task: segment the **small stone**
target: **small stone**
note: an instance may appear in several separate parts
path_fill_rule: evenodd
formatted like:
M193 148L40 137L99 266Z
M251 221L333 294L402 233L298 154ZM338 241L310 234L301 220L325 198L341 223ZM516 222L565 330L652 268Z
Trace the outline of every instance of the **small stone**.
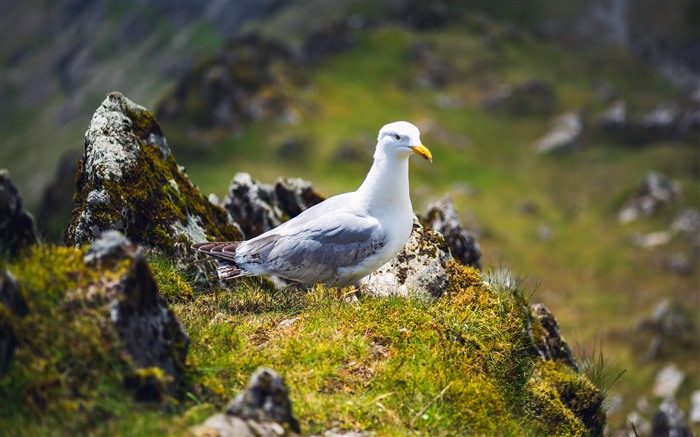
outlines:
M690 437L693 435L685 421L684 415L673 399L665 399L654 414L652 418L652 425L651 436Z
M644 234L638 234L633 236L632 241L636 246L644 248L651 248L659 246L667 245L671 240L672 236L670 232L666 231L658 231Z
M700 390L695 390L691 395L689 418L690 422L695 425L700 424Z
M670 399L674 398L677 391L686 375L673 363L669 363L658 372L654 387L652 392L654 396L660 397L666 399Z
M288 388L282 377L272 369L260 367L253 374L245 390L236 396L227 407L225 415L261 422L271 421L287 427L293 431L300 432L299 423L292 411L292 407Z
M543 241L547 241L551 239L552 237L552 228L547 225L543 223L540 223L537 227L536 232L536 236L538 240Z
M535 150L540 154L569 151L578 146L583 129L583 122L580 114L576 113L569 113L559 116L554 120L552 129L543 137L537 140L534 144Z
M636 191L635 194L628 199L618 213L618 220L622 223L628 223L643 217L647 217L663 207L680 199L681 193L681 187L679 182L671 179L663 174L655 171L651 171L646 174Z
M627 106L626 102L622 100L614 101L599 120L598 123L601 129L606 132L613 134L621 134L626 132L629 127L628 121Z
M689 276L692 270L692 266L690 262L687 257L682 254L675 254L670 256L665 260L664 265L665 268L681 276Z
M646 419L637 411L634 410L627 415L627 422L632 425L639 435L649 435L651 428L651 423Z

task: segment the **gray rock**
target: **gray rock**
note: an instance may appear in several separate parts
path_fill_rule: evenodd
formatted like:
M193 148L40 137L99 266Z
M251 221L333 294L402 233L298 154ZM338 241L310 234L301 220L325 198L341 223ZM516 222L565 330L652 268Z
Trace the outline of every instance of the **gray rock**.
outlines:
M4 271L0 271L0 306L3 316L0 320L0 376L7 370L17 344L17 340L13 322L27 314L28 310L27 304L20 291L18 283L10 272Z
M664 262L664 267L670 271L675 273L681 276L688 276L692 271L692 266L690 261L685 255L681 254L675 254L668 257Z
M656 231L643 234L637 234L633 235L632 240L633 244L639 247L646 248L653 248L659 246L667 245L671 240L672 234L668 231Z
M124 349L131 357L132 364L138 369L157 367L174 380L173 389L177 390L183 382L186 356L190 340L182 326L158 291L157 285L151 273L142 251L124 236L115 230L104 233L85 253L84 262L93 269L111 268L121 261L130 260L128 270L118 283L103 290L102 295L109 308L109 318L115 329ZM135 388L137 398L144 400L158 400L162 394L147 381L140 380L136 371L133 376L126 378L126 384Z
M295 435L300 432L299 423L293 413L288 389L282 377L275 371L261 366L253 374L245 390L237 395L235 399L231 401L224 414L218 414L209 418L201 425L193 429L193 435L201 437L209 436L228 437L271 437Z
M691 234L700 232L700 210L693 208L689 208L682 211L673 221L670 228L672 232Z
M111 303L111 317L124 348L131 356L134 365L138 368L158 367L167 375L174 379L173 389L177 392L182 388L184 381L185 362L190 340L180 322L172 312L159 292L144 256L139 250L135 256L129 272L120 285L119 297ZM137 380L136 394L137 399L150 400L157 400L161 394L151 388L148 381Z
M488 95L482 100L481 105L484 109L495 111L504 111L516 115L549 114L554 109L555 99L553 88L546 82L537 78L524 81L514 86L502 85L494 92Z
M291 430L299 432L299 424L292 411L291 401L289 397L289 391L283 378L272 369L261 367L254 372L245 390L239 394L227 407L226 414L246 419L250 419L258 421L271 421L288 426Z
M690 408L689 417L690 422L695 425L700 424L700 390L695 390L691 396Z
M431 44L424 41L420 41L409 46L409 57L417 72L415 78L417 84L422 87L434 89L443 89L451 82L454 76L453 68L449 60L438 55L436 50Z
M302 50L306 61L314 65L326 57L347 51L353 48L357 42L357 26L349 20L345 21L335 22L326 25L322 28L310 35L304 43ZM361 27L361 23L357 23Z
M536 141L534 144L536 151L541 154L570 151L579 145L580 140L583 129L583 122L580 114L576 113L566 113L554 119L552 129L544 136Z
M360 281L361 290L375 296L385 297L390 296L397 296L428 300L441 296L448 287L449 279L446 269L447 262L452 258L446 243L441 234L421 225L418 219L414 216L413 231L406 245L394 259Z
M88 265L99 267L113 265L122 260L132 258L137 254L137 247L127 238L121 232L111 230L103 233L87 250L82 260Z
M652 429L651 433L652 437L690 437L693 435L685 420L684 415L673 399L665 399L654 414L652 418Z
M618 220L622 223L628 223L636 220L640 218L649 216L666 205L679 200L681 193L681 187L679 182L671 179L663 174L655 171L651 171L647 173L634 194L627 200L618 213Z
M657 373L654 386L652 392L653 395L664 399L673 399L675 396L677 391L685 377L684 372L679 369L674 363L670 363L665 366Z
M448 246L453 257L466 265L481 269L481 255L479 245L474 234L464 229L453 201L448 194L438 201L428 205L425 213L420 216L421 223L426 226L442 234Z
M599 127L605 132L613 134L623 134L628 133L629 125L627 105L625 101L621 100L617 100L612 103L606 111L600 118L598 122Z
M677 123L679 112L678 108L674 105L667 105L656 108L642 117L639 123L639 126L645 136L651 139L664 138L673 137L676 132L678 132Z
M229 214L240 226L247 238L253 238L279 225L285 221L296 216L306 209L322 201L324 197L317 193L309 182L297 178L285 179L278 179L274 186L264 184L254 179L247 173L237 173L231 183L222 205Z
M37 243L37 237L32 216L24 207L22 198L17 188L12 181L9 172L5 169L0 169L0 256L6 256L15 257L25 248Z
M530 306L532 316L537 323L536 327L531 328L531 334L534 346L538 354L542 359L560 362L578 371L578 366L570 348L559 331L557 319L548 309L544 304L538 303Z
M76 204L71 220L64 233L64 243L77 246L93 242L103 233L110 230L118 230L136 244L158 250L174 258L184 270L203 286L209 277L216 277L212 264L194 263L196 256L188 249L192 243L210 240L238 240L243 235L223 209L210 203L191 182L172 154L157 122L151 113L117 92L112 92L95 112L85 138L85 147L77 178Z
M632 344L633 350L640 351L639 360L645 362L657 360L671 356L679 351L697 350L700 345L700 337L692 321L688 319L678 305L666 300L658 302L650 316L642 319L635 326Z

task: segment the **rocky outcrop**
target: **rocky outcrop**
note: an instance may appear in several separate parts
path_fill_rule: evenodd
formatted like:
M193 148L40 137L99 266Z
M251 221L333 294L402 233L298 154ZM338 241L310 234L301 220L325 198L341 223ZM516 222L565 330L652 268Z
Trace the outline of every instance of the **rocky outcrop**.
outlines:
M245 390L232 400L224 414L218 414L209 418L201 425L193 429L193 434L198 437L267 437L290 436L300 432L299 423L293 413L288 389L282 377L276 372L268 368L261 367L254 372Z
M13 395L20 402L38 402L49 411L77 398L85 404L85 415L99 414L94 409L95 397L104 397L103 386L113 390L123 387L138 400L160 402L171 396L180 397L185 387L185 361L190 340L184 329L159 292L157 284L146 261L143 250L116 231L107 231L88 248L79 250L72 247L40 246L9 266L17 278L16 285L11 276L4 275L0 295L0 349L4 358L8 358L7 337L17 350L8 369L9 375L32 374L31 378L21 377ZM9 337L5 335L7 325L11 328Z
M296 216L306 209L323 201L324 197L317 192L309 182L298 178L278 179L273 186L262 183L254 179L248 173L237 173L230 184L228 192L221 205L240 226L247 239L255 237L267 231Z
M119 230L136 244L157 249L169 255L174 255L191 269L205 268L200 264L193 267L189 262L193 260L189 250L191 243L209 239L230 240L240 239L243 235L222 209L210 203L190 181L175 159L154 116L144 108L130 101L120 93L114 92L109 95L95 113L85 136L85 150L78 170L76 203L71 220L65 231L64 240L66 244L77 246L95 241L106 230Z
M659 172L649 171L632 196L623 205L618 214L618 220L622 223L628 223L643 217L649 216L666 205L679 200L681 193L681 188L678 182Z
M0 256L8 256L13 257L17 256L22 249L37 243L37 238L32 215L25 209L22 198L17 188L12 181L9 172L5 169L0 169Z
M109 269L126 260L128 267L118 284L113 284L100 291L107 304L103 309L108 310L109 319L122 344L125 351L130 355L133 366L137 369L159 368L176 383L173 388L183 384L185 361L190 340L180 322L169 309L167 304L158 291L158 286L153 278L142 251L118 231L108 231L89 247L83 258L86 265L95 269ZM147 373L136 372L126 379L127 384L134 386L137 399L154 400L162 396L158 385L162 382Z
M362 291L375 296L397 296L428 300L439 297L447 290L449 283L449 276L447 270L447 263L451 258L447 245L442 235L424 226L414 216L413 231L406 245L396 257L389 262L361 280L360 285Z
M481 269L481 254L479 245L474 234L464 229L451 196L447 195L438 201L431 204L426 208L426 212L419 217L422 224L442 234L448 246L453 257L466 265Z
M563 363L578 372L578 366L570 348L559 330L557 319L544 304L539 303L530 305L531 314L536 322L532 330L531 335L535 349L540 357L545 360L549 360Z
M554 119L552 128L546 135L539 139L534 144L535 150L541 154L553 153L570 151L579 145L580 140L583 130L583 121L580 114L573 112L561 115Z

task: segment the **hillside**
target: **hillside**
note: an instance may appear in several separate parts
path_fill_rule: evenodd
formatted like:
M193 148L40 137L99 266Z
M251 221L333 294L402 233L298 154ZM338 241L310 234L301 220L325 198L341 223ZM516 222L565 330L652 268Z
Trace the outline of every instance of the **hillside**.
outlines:
M424 143L433 151L434 163L411 162L412 197L417 211L449 192L466 226L478 234L485 270L510 273L530 302L544 302L552 311L579 358L602 355L610 378L626 371L608 393L609 430L627 429L630 416L646 427L663 397L655 388L662 369L677 369L682 377L673 394L681 409L689 412L691 395L700 388L697 326L700 322L698 211L700 207L700 161L697 95L672 80L664 57L679 47L692 48L693 35L686 23L694 10L684 2L651 20L649 35L665 34L668 45L633 44L601 29L599 37L619 45L584 43L570 29L589 29L584 41L595 41L580 9L555 7L558 2L532 2L533 9L521 10L483 7L480 13L453 11L440 6L416 11L411 2L396 2L382 10L369 2L353 2L350 8L291 7L278 1L229 33L212 24L212 13L163 11L146 2L143 10L106 8L99 14L85 3L84 14L55 15L100 23L86 48L70 48L75 35L39 42L3 21L3 36L10 30L23 36L11 51L3 37L2 164L10 169L33 211L61 151L80 148L89 117L106 93L116 88L154 110L174 154L201 191L223 197L235 172L243 171L269 184L281 176L307 178L325 196L356 188L368 170L377 129L387 122L403 118L419 125ZM649 216L622 223L619 213L651 171L666 176L679 190L653 208ZM560 152L539 155L536 144L561 114L579 128ZM68 54L90 53L91 64L70 82L70 68L59 75L42 61L57 56L62 46ZM220 403L243 386L248 375L237 374L235 383L216 399ZM126 28L119 50L107 44L114 28ZM29 79L49 87L45 97L26 94L26 88L38 94L45 86L23 87ZM311 14L330 18L305 27ZM152 18L153 26L138 25L143 16ZM3 20L13 16L3 4ZM175 32L186 42L176 46ZM83 41L92 28L83 26Z

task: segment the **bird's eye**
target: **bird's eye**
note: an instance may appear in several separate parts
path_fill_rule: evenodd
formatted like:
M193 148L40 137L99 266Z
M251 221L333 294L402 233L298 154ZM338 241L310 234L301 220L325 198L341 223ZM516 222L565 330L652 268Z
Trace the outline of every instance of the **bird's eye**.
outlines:
M401 140L401 136L397 134L395 134L394 137L397 141L400 140Z

